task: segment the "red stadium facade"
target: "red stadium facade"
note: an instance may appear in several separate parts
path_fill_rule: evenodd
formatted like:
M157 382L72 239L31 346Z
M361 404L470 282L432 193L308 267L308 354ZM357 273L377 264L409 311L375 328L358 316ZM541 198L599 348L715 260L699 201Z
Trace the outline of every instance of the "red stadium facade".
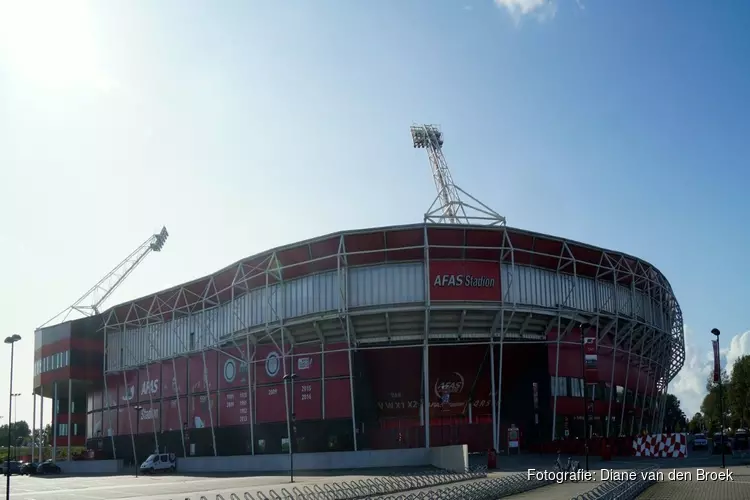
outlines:
M290 430L297 451L356 450L468 443L471 450L505 447L506 429L513 424L522 430L522 447L582 435L585 410L592 415L590 434L614 436L661 428L667 385L685 361L681 312L667 280L650 264L631 256L554 237L510 228L421 224L338 233L272 250L242 261L200 280L114 307L100 316L37 331L35 393L58 399L55 442L66 445L70 428L61 429L60 423L78 422L70 441L84 443L104 456L130 457L160 448L185 456L279 453L286 449ZM50 356L62 357L62 363L43 361Z

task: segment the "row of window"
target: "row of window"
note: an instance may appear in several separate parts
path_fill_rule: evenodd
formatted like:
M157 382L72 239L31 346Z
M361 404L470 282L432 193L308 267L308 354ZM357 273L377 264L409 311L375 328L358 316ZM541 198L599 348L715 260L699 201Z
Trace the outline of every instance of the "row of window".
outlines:
M69 366L70 362L70 350L64 352L56 353L41 359L35 361L34 366L34 376L40 375L40 374Z
M58 424L58 432L57 437L63 437L68 436L69 424L60 423L62 424ZM79 436L83 435L82 430L83 426L79 426L77 423L73 423L73 432L72 436Z
M635 404L635 391L630 389L626 390L623 386L616 385L614 393L609 383L599 382L595 384L586 384L584 379L569 377L559 377L551 376L551 392L552 396L569 397L584 397L585 385L588 385L590 392L588 395L591 400L609 401L611 398L616 403L624 403L628 406L639 406L642 404L647 408L650 406L651 400L650 396L645 398L645 403L642 403L643 397L643 391L639 391L638 398L638 404Z

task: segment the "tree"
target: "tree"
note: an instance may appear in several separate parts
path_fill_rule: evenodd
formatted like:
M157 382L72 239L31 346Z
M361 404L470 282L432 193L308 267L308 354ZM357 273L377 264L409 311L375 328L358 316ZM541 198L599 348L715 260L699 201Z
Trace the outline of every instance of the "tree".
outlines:
M696 433L704 431L704 416L700 412L696 412L691 419L688 426L690 433Z
M26 421L22 421L13 422L10 427L10 436L12 445L17 445L19 440L24 441L28 440L31 435L30 429ZM9 429L7 424L0 426L0 447L8 447L8 437Z
M734 420L736 420L736 425L740 427L746 427L750 422L750 355L743 355L737 360L733 366L730 382L731 390L729 393L729 408Z
M674 394L667 394L666 399L664 419L664 427L666 432L678 432L678 428L682 429L687 426L687 419L681 408L680 400Z
M705 396L700 408L704 418L704 424L709 432L716 432L721 428L721 424L719 398L719 391L718 386L711 389L711 391ZM729 405L728 387L724 389L723 398L723 406L725 413L725 419L727 414L727 409Z

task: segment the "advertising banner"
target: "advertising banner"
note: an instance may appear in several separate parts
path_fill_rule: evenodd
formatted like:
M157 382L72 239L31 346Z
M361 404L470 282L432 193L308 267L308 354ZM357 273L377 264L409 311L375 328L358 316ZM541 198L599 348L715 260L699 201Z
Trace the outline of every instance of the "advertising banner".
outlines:
M713 381L714 383L718 383L720 380L721 370L721 366L719 349L719 345L717 340L712 340L714 358Z
M598 370L597 347L597 339L595 334L588 334L584 334L584 359L585 369L584 378L587 383L598 383Z
M445 261L435 260L429 262L430 286L430 301L477 301L486 302L490 301L497 302L501 300L500 274L500 267L498 262L475 261Z

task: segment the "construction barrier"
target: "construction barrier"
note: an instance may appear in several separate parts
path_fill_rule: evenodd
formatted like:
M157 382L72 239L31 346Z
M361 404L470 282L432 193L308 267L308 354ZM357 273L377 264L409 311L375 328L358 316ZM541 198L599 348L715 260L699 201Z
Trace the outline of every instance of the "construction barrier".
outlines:
M633 440L633 446L634 456L639 457L678 458L686 458L688 455L688 441L686 433L666 433L664 434L654 434L643 436L639 436Z

